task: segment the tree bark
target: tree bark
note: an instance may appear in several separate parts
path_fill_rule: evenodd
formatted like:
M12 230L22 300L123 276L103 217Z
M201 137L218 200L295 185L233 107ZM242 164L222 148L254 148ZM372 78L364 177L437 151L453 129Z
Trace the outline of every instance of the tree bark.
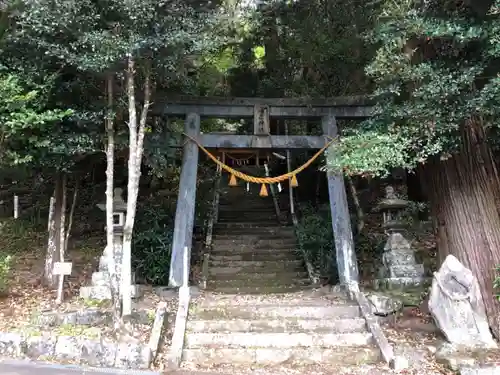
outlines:
M114 175L114 150L115 146L114 137L114 124L113 101L114 97L113 90L113 75L108 75L106 82L106 90L108 111L105 122L107 139L106 152L107 165L106 170L106 227L107 249L108 259L106 260L108 267L108 271L110 279L110 286L113 308L113 320L115 331L117 333L121 326L121 309L119 283L116 271L116 263L114 245L114 228L113 215L114 209L113 205Z
M146 125L150 105L151 91L150 72L147 70L144 82L144 100L139 121L137 117L135 90L135 61L133 57L129 57L128 61L127 78L127 87L129 118L128 124L129 128L129 151L128 170L127 201L127 213L124 227L122 269L122 296L123 300L122 313L123 316L131 315L132 311L131 302L131 283L132 279L131 260L131 254L132 240L140 178Z
M53 274L53 269L54 263L60 261L60 247L64 245L61 242L61 221L63 214L63 197L64 193L63 189L64 179L62 174L58 173L55 179L55 183L53 205L49 214L47 251L46 254L44 272L44 282L48 287L55 288L57 284L57 281Z
M73 194L72 202L69 214L68 223L68 225L66 231L66 235L64 243L64 253L66 253L68 248L69 239L70 239L71 232L74 216L74 212L75 212L78 195L79 182L78 179L75 183Z
M484 132L478 121L469 120L463 128L463 144L460 152L444 161L435 159L425 166L427 181L427 189L431 204L431 209L436 226L437 244L441 262L449 253L455 256L476 276L479 283L490 326L495 337L500 340L500 304L495 296L493 284L496 277L495 267L500 265L500 218L495 204L496 192L492 176L488 173L492 169L487 164L492 162L490 149L485 140Z
M61 199L62 197L61 210L60 220L59 233L60 236L59 241L59 262L64 262L65 255L66 231L66 221L67 199L67 176L64 172L62 179L62 188Z

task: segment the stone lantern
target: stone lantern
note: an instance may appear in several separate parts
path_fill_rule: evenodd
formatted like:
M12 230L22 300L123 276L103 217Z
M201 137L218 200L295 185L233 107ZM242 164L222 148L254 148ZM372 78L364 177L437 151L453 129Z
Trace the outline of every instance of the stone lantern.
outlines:
M121 268L123 249L123 231L127 209L127 204L123 197L123 190L120 188L115 188L113 193L113 249L105 248L103 254L100 258L98 271L92 274L92 285L87 287L82 287L80 291L80 297L89 299L106 300L111 299L108 259L112 256L114 256L116 268L115 270L118 280L120 286L121 284ZM138 288L133 285L131 289L133 298L138 295ZM101 203L96 206L106 213L106 203ZM113 254L110 253L112 250Z
M375 209L383 214L383 226L388 237L384 247L382 259L382 267L379 268L379 273L377 278L374 282L375 289L396 289L421 285L425 281L424 276L425 272L422 264L417 264L414 250L404 235L406 229L406 225L402 219L403 210L408 206L409 202L399 198L395 195L393 187L389 186L386 189L386 196Z

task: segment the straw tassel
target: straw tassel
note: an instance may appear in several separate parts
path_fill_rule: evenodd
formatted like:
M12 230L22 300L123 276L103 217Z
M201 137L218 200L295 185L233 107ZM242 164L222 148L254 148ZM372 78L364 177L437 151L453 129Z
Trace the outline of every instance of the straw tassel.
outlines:
M234 174L231 174L230 180L229 182L229 186L237 186L237 182L236 178Z
M296 175L293 175L291 179L291 186L295 188L296 187L298 187L298 181Z
M268 192L265 184L262 184L260 192L259 196L260 195L262 197L266 197L268 196Z

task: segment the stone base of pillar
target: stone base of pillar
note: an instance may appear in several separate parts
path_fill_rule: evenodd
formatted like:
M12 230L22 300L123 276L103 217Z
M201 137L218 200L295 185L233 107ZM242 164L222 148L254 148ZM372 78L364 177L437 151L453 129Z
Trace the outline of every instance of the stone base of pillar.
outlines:
M396 289L401 290L405 290L415 288L421 288L431 284L432 278L422 277L414 278L416 277L395 277L393 278L387 278L377 279L373 280L373 288L376 290L394 290Z
M111 300L111 291L109 286L101 285L102 286L96 285L80 287L80 297L84 299L89 299L102 301L105 300ZM140 285L132 285L131 292L133 298L139 298L143 295L143 291Z
M111 300L110 276L109 276L107 259L108 255L107 248L102 256L100 258L98 271L92 274L92 281L90 286L85 286L80 288L80 297L86 299L101 300ZM115 260L121 264L121 240L118 236L115 239ZM139 285L132 285L131 290L132 298L138 298L143 295L144 291ZM120 267L117 267L117 275L120 283L121 281L121 272L119 272Z

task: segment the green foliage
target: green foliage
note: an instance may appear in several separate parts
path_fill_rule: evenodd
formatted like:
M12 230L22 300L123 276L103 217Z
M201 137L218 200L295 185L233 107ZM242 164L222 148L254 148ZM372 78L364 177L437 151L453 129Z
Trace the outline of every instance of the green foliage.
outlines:
M271 2L261 2L254 13L247 20L248 28L240 45L239 58L241 69L233 71L232 79L235 92L243 82L247 91L246 95L267 96L308 96L312 97L335 96L365 92L367 81L361 71L370 58L369 50L359 35L371 25L372 5L365 2L342 0L321 1L313 0L301 0L295 1L279 0Z
M296 230L297 239L299 248L306 258L307 261L311 263L314 269L322 277L330 279L336 279L337 275L334 240L333 232L329 210L318 210L311 206L303 205L301 208L301 215Z
M497 275L494 281L493 287L498 290L499 288L500 290L500 266L497 266L496 271ZM496 297L500 302L500 293L498 292L497 292Z
M133 240L133 265L139 278L153 285L167 285L168 282L173 232L173 220L174 214L171 208L163 204L164 202L154 204L153 199L142 203L138 208Z
M11 269L12 261L12 256L2 253L0 253L0 295L4 295L8 293L9 278Z
M8 72L3 67L0 71L0 161L3 165L15 165L34 161L38 155L58 146L50 136L56 127L60 126L60 121L73 113L69 110L47 109L44 96L51 88L47 85L34 85L29 89L27 84L22 82L19 76Z
M345 173L352 174L368 174L378 176L385 176L389 174L391 169L398 166L404 165L406 159L405 157L408 144L405 139L401 139L397 134L393 136L370 131L353 130L344 136L336 143L331 146L327 153L327 168L334 170L344 170Z
M498 78L499 68L497 62L500 52L498 45L500 38L500 24L497 16L500 9L500 1L495 1L488 12L468 4L457 4L453 1L430 1L423 4L411 1L401 2L386 1L382 3L381 14L376 28L367 35L367 40L377 47L376 55L371 63L367 66L366 71L377 87L373 94L376 104L374 117L363 124L360 133L351 136L357 138L365 132L392 139L401 145L393 151L382 154L375 152L371 158L365 158L358 164L368 171L381 170L394 165L411 168L438 154L443 159L460 149L465 123L470 120L488 130L498 126L498 101L500 94ZM359 157L354 146L338 163L348 162ZM347 141L361 145L361 140Z

